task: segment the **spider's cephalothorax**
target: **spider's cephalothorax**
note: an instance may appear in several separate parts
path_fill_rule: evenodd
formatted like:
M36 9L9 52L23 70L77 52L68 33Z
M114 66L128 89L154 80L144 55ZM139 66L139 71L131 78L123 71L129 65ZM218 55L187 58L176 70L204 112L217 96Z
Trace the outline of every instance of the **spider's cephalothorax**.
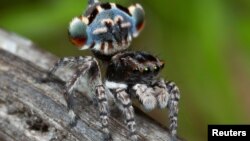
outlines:
M164 63L157 58L145 52L124 52L116 55L112 57L111 63L109 63L107 70L107 80L111 80L117 82L122 82L129 85L137 83L142 84L151 84L152 81L156 80L160 70L164 67Z
M142 7L138 4L133 5L127 8L117 4L113 3L101 3L97 2L90 5L89 6L84 15L79 16L74 18L70 24L69 29L69 35L72 42L81 49L91 49L95 53L107 55L111 55L124 50L128 48L132 39L132 37L136 37L141 30L143 26L144 20L144 12Z
M70 81L67 82L63 91L67 104L69 114L72 120L71 125L76 124L76 116L72 109L73 103L73 89L78 83L81 78L84 77L88 80L88 86L90 95L97 103L100 115L100 121L102 125L102 130L105 134L105 139L112 140L111 134L108 128L108 117L109 113L108 102L108 98L114 98L119 108L123 111L125 118L125 122L130 132L130 136L132 140L137 141L138 137L136 134L134 112L131 99L134 98L138 98L142 106L147 110L151 110L156 107L163 108L168 108L170 123L170 131L174 140L176 139L177 129L178 102L180 98L180 93L178 88L174 82L162 80L159 76L160 70L164 68L164 63L156 57L146 52L134 51L126 51L130 44L133 37L136 37L143 27L144 21L144 12L142 7L138 4L133 5L128 8L112 3L101 3L96 0L89 0L89 5L84 15L74 18L70 24L69 29L69 35L71 42L82 49L90 49L97 58L103 61L107 64L105 82L103 82L98 62L93 56L65 57L61 59L52 67L47 76L48 78L61 66L69 65L73 63L77 65L76 70ZM114 96L108 97L108 93Z

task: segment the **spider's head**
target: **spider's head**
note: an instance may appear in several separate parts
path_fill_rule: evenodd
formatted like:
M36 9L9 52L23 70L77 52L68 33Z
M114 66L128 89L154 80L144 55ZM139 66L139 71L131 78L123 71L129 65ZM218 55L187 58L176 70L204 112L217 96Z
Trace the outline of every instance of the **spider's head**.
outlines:
M123 53L115 55L112 59L111 63L108 65L107 72L107 80L115 82L124 82L127 84L133 84L137 83L144 84L150 84L152 81L157 79L158 75L163 68L164 66L164 62L160 60L156 57L148 53L142 52L123 52Z
M90 49L102 55L112 55L127 49L131 42L133 37L137 37L139 33L142 29L144 24L144 11L142 7L138 4L133 5L127 8L113 3L95 3L88 8L85 14L79 17L75 17L71 22L69 26L69 35L71 42L81 49Z
M128 61L127 66L129 69L128 73L128 77L127 77L129 81L139 83L150 84L152 81L157 79L161 70L164 68L164 62L160 60L156 57L150 54L143 52L137 52L132 62Z

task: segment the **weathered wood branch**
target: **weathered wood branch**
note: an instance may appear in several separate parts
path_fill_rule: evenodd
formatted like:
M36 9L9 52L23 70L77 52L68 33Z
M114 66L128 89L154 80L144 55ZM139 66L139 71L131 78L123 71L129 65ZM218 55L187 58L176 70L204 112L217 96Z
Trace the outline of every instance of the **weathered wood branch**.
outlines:
M45 74L48 69L58 58L38 48L30 41L11 33L0 30L0 140L5 141L101 141L103 138L100 128L101 126L98 119L98 111L95 106L92 105L90 100L86 96L84 92L80 91L76 91L76 104L79 105L75 110L80 118L75 128L71 128L68 124L69 120L67 113L65 101L62 94L62 90L64 83L61 79L65 80L70 76L70 72L62 70L60 74L63 74L57 82L42 83L38 81L41 76ZM168 130L163 128L158 124L146 116L141 112L137 110L136 117L138 132L142 140L155 141L170 141L170 136ZM110 120L110 127L115 141L127 141L128 131L124 125L121 118L118 116L121 114L114 110L111 115Z

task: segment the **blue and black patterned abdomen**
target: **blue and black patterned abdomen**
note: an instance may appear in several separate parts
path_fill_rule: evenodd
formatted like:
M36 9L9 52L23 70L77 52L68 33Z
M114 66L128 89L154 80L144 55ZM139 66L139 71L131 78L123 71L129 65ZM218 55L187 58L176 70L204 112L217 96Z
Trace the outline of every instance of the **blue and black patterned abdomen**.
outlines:
M125 50L129 47L133 37L137 37L142 28L144 24L144 12L141 6L138 4L133 5L128 8L112 3L98 3L89 7L85 14L79 17L74 18L70 24L69 29L69 36L73 44L77 45L81 49L90 49L98 54L105 55L113 55L117 53Z

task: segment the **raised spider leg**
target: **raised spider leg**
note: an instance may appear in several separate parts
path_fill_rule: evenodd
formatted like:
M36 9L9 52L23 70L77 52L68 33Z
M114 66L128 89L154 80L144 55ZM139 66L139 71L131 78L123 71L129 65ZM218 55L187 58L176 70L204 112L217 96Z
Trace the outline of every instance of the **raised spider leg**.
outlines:
M133 141L137 141L138 139L138 135L136 135L135 122L134 113L134 109L132 105L132 102L129 95L125 90L126 89L117 88L119 89L115 89L113 93L118 103L117 103L119 108L121 109L125 117L125 121L128 128L130 132L130 136Z
M73 111L73 96L72 91L73 93L73 89L77 84L78 81L79 83L80 78L88 71L91 65L90 63L85 63L80 67L79 67L75 73L74 73L72 77L66 84L63 91L64 96L67 103L67 106L70 117L71 118L70 121L71 126L75 126L77 121L76 120L76 116L74 112Z
M47 74L42 78L44 82L48 81L49 80L54 80L51 78L53 78L52 74L57 71L57 69L63 66L68 66L72 64L79 64L79 63L84 61L85 59L84 57L80 56L78 57L65 57L60 59L55 63L53 67L51 67Z
M178 122L177 124L178 118L178 103L180 99L180 93L179 89L175 83L171 81L165 81L162 79L155 84L154 83L155 95L156 97L158 102L158 106L161 108L163 108L167 106L169 115L170 125L170 131L173 138L173 140L177 140L177 132Z
M180 97L180 93L178 88L173 81L166 81L166 82L162 79L149 86L145 84L137 84L132 87L133 91L134 89L134 94L138 97L140 102L146 110L151 110L155 108L157 104L159 108L168 108L170 124L170 131L173 138L173 141L177 140L176 136L177 134L177 130L178 124L177 126L178 114L178 104Z
M74 126L76 123L76 116L74 112L73 111L73 96L72 91L73 93L73 89L77 84L77 83L80 79L80 78L84 76L89 78L88 79L89 83L88 84L91 89L91 93L92 93L94 98L96 98L98 103L100 115L101 125L102 123L102 129L105 134L105 139L107 140L111 140L111 136L109 131L107 127L108 125L108 112L109 114L107 99L104 86L103 85L101 78L100 67L99 69L98 62L93 57L89 56L85 57L79 57L63 58L58 61L50 71L48 76L49 76L57 70L60 66L65 65L66 65L71 62L74 62L78 64L77 70L76 71L73 75L70 81L67 82L63 91L65 99L67 103L68 111L71 119L71 123L70 124ZM87 76L84 74L88 74Z

